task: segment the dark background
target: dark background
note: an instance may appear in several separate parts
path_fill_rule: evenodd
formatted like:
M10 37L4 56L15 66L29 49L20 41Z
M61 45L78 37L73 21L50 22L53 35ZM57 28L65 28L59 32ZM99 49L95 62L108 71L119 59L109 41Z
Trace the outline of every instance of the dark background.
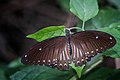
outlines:
M63 25L66 19L66 14L68 13L63 12L58 5L56 1L57 0L0 0L0 61L9 62L14 59L20 56L32 45L38 42L35 42L37 41L31 39L27 39L26 36L27 35L36 31L44 27L46 27L52 25Z

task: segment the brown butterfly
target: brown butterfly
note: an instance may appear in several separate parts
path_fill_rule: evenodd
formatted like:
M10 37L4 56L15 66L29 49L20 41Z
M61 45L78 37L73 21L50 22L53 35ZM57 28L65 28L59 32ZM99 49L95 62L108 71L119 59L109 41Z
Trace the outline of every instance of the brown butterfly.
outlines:
M116 44L116 42L115 38L111 35L107 33L99 31L87 30L89 31L84 31L78 32L74 34L70 34L66 36L60 36L48 39L38 43L32 47L31 48L31 49L27 51L27 52L22 58L22 63L30 65L44 65L49 66L56 67L61 70L65 70L68 69L70 63L72 62L76 65L74 66L79 66L84 64L90 60L91 58L92 57L112 47Z

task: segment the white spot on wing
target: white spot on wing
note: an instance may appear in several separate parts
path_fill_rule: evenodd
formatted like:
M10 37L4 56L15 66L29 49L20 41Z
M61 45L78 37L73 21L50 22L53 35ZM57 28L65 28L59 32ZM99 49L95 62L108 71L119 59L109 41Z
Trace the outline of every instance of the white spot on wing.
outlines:
M112 40L112 37L109 38Z
M51 60L48 60L49 63Z
M53 65L56 66L57 66L57 64Z
M39 48L40 51L43 49Z
M45 60L42 61L45 62Z
M91 53L94 53L94 51L91 51Z
M56 59L53 59L54 62Z
M27 57L27 55L24 56Z
M86 53L89 54L89 52Z
M83 61L84 61L84 59L80 60Z
M87 60L88 58L89 57L84 58Z
M67 66L66 62L64 65L65 66Z
M78 60L77 63L80 63Z
M40 62L40 60L37 61Z
M98 51L98 49L95 50Z
M59 64L59 66L62 66L62 64Z
M96 36L96 40L97 39L100 37Z

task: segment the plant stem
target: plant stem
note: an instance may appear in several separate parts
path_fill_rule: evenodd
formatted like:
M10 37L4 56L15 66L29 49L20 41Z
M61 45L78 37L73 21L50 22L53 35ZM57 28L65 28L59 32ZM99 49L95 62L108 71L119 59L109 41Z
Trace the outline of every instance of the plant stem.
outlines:
M85 31L85 21L83 21L82 26L82 31Z
M77 80L77 78L78 77L74 76L69 80Z
M89 66L84 72L83 74L86 74L87 73L94 68L103 61L103 57L100 55L98 55L97 57L96 55L96 59L98 60L94 61L95 62L90 65Z
M76 29L83 30L81 28L77 27L72 27L69 29Z

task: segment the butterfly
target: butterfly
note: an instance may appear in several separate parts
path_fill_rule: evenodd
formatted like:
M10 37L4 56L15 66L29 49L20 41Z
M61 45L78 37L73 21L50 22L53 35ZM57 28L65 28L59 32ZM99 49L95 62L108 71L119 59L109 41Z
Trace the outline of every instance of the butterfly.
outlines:
M32 48L25 53L27 54L24 54L21 60L22 63L30 65L42 65L54 67L58 68L60 70L65 70L69 68L69 65L72 61L75 65L76 66L80 66L87 63L91 58L92 57L112 47L116 44L116 42L115 38L111 35L107 33L99 31L90 30L86 30L86 31L77 32L73 34L69 34L65 36L59 36L52 38L48 39L38 43L32 47L30 47Z

